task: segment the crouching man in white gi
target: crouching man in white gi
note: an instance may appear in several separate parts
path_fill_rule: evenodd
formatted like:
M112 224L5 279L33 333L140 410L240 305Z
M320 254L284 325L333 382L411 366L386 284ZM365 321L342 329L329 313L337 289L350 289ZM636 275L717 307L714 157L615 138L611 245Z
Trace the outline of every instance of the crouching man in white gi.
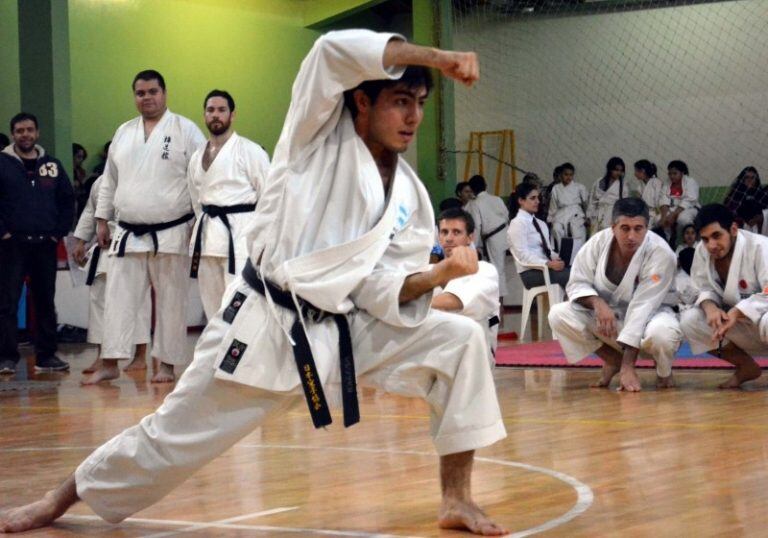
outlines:
M474 450L494 443L506 435L487 358L484 333L472 319L431 309L433 289L477 270L477 257L466 248L425 270L434 239L434 218L429 196L413 170L397 155L407 149L423 117L423 105L432 83L426 66L438 68L444 75L470 85L480 76L476 55L414 46L398 35L353 30L329 33L319 39L303 62L292 91L291 103L249 237L250 257L241 277L229 287L224 307L214 316L199 340L192 363L157 411L94 451L62 485L38 502L0 514L0 530L19 531L49 524L81 498L103 519L116 523L159 500L196 471L287 406L305 397L316 428L331 423L326 395L342 395L345 426L358 421L355 380L401 395L424 398L431 407L431 433L440 461L442 500L438 523L443 528L464 528L482 535L501 535L506 531L490 520L470 498L470 481Z
M768 353L768 255L768 238L739 229L730 210L722 204L710 204L702 208L694 220L694 225L702 238L695 251L691 272L692 281L699 291L695 307L681 313L681 327L694 353L709 352L733 364L737 370L719 388L737 388L745 382L758 378L763 371L752 357Z
M188 175L190 196L197 218L190 245L191 266L190 277L198 279L200 295L206 316L210 320L219 308L226 288L242 271L248 257L246 235L247 228L252 220L258 197L269 168L269 156L259 145L237 134L232 127L235 116L235 101L227 91L213 90L204 99L204 119L211 136L207 144L192 155L189 165Z
M95 242L86 252L86 245L96 238L96 221L94 216L95 208L102 177L99 177L93 184L87 201L80 216L73 235L78 240L72 256L79 265L86 266L87 275L86 284L89 288L89 309L87 342L99 345L97 357L93 364L84 369L82 373L92 373L101 367L100 350L103 337L103 322L106 282L110 258L103 253L100 246ZM139 321L135 326L133 341L136 345L133 361L123 371L146 370L146 344L150 341L151 319L151 300L149 290L146 291L144 304L139 313ZM115 224L109 222L110 230Z
M452 312L466 316L476 321L484 331L488 345L490 366L495 366L495 358L499 321L499 277L495 267L488 262L480 261L476 273L452 280L443 288L436 288L432 302L432 308L448 312ZM446 257L451 257L455 251L470 247L474 240L475 227L473 217L467 212L459 208L445 210L438 219L439 243Z
M568 361L574 363L595 352L604 362L601 379L592 386L608 387L613 377L620 372L620 390L641 391L641 384L634 366L640 352L656 361L657 387L664 388L674 386L671 365L682 338L677 319L671 308L661 306L675 276L676 257L664 239L653 233L648 233L649 212L646 203L637 198L622 198L614 204L611 228L600 231L585 244L576 257L566 290L570 301L554 305L548 316L553 333L559 340Z
M206 141L194 122L167 110L165 82L161 74L152 69L136 74L132 86L135 104L141 115L119 126L112 139L95 212L99 244L111 257L105 297L104 328L100 368L81 382L87 386L119 377L118 360L132 358L132 339L147 290L152 287L155 293L156 323L151 354L158 364L152 382L171 382L175 380L174 368L186 365L186 323L189 285L189 263L188 250L193 214L187 181L187 167L192 154ZM111 243L107 222L114 219L117 223L115 235Z

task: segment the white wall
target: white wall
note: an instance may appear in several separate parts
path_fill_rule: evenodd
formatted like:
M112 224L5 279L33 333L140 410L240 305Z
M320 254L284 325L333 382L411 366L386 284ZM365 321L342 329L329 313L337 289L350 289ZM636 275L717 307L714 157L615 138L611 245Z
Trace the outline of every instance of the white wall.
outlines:
M478 52L481 60L481 82L470 91L456 90L456 148L466 149L470 131L512 128L516 132L518 165L549 179L553 167L567 160L576 164L578 180L589 186L603 173L606 160L616 154L624 159L631 174L632 162L644 157L654 161L663 173L670 159L683 159L703 186L726 185L746 165L755 165L768 178L768 0L749 0L637 11L487 23L473 15L469 20L456 20L454 47ZM459 159L458 170L463 171L464 159Z

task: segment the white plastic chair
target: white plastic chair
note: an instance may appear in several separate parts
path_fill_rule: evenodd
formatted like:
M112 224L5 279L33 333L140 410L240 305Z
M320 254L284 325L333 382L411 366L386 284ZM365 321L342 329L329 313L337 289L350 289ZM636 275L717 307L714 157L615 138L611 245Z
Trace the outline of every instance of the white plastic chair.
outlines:
M564 298L563 288L557 284L552 284L549 277L549 269L544 263L540 264L523 263L519 260L511 249L509 249L517 266L526 270L533 269L542 271L545 283L544 285L528 289L523 284L522 310L521 319L520 342L524 341L532 304L535 298L537 302L537 306L539 334L539 339L544 332L545 322L543 295L545 293L548 295L550 307L555 304L563 302ZM531 340L533 340L532 333Z

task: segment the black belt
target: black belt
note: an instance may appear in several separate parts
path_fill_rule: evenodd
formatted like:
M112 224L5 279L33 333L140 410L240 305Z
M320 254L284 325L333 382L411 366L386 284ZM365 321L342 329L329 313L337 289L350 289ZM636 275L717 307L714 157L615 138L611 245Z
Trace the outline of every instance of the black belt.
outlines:
M507 225L508 224L502 224L490 232L486 234L481 234L481 238L484 244L491 237L495 235L504 229Z
M86 285L90 286L93 284L96 274L97 267L101 252L101 248L97 245L94 249L91 258L87 276L86 281Z
M251 212L255 210L257 204L239 204L230 206L202 205L203 214L200 219L195 238L190 273L190 278L197 278L201 253L202 234L204 218L204 215L208 215L213 218L216 217L220 218L228 231L229 237L228 264L228 272L233 275L235 274L235 258L234 243L232 233L231 226L227 217L228 214Z
M117 257L124 257L126 245L129 234L138 236L150 234L154 245L154 253L157 254L158 248L158 241L156 232L168 229L182 224L194 218L194 213L189 213L175 220L163 223L153 224L134 224L123 221L118 221L119 226L123 228L127 231L120 240Z
M265 280L267 288L249 259L242 273L243 278L248 285L263 296L267 290L274 303L297 314L291 329L291 336L294 341L293 352L305 396L315 428L323 427L332 423L332 419L315 364L310 345L301 323L299 315L317 323L331 316L338 327L339 339L340 368L344 421L345 428L351 426L360 421L359 406L357 397L355 369L352 347L351 335L346 315L329 313L298 297L299 311L290 293L283 290L271 282Z

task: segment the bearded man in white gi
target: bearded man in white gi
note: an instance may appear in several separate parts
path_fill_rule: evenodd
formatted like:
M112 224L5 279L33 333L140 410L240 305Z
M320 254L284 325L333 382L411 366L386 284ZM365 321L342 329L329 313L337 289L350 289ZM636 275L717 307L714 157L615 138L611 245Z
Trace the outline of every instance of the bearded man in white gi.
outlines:
M504 297L507 293L505 270L505 261L507 246L506 235L509 222L509 211L505 203L500 197L486 193L487 185L485 178L480 175L476 175L469 179L469 185L475 194L475 198L469 201L464 208L473 217L476 228L475 244L483 252L485 260L493 264L499 276L499 297Z
M198 279L200 294L207 319L211 319L219 308L227 285L242 271L248 256L245 232L253 219L253 212L269 168L269 156L259 145L237 134L232 127L235 116L235 101L227 91L213 90L204 99L204 119L211 136L207 144L193 155L190 161L188 175L190 195L197 218L190 245L191 266L190 277Z
M739 229L730 210L722 204L710 204L701 208L693 222L702 239L696 248L691 271L692 282L699 290L696 306L681 313L681 327L694 353L709 352L736 366L736 372L719 387L728 389L740 387L743 383L761 377L762 370L753 357L766 354L768 350L768 262L768 237Z
M187 253L193 216L187 180L187 168L191 156L206 140L193 122L166 109L165 81L158 71L148 70L137 74L133 82L134 100L140 116L121 125L112 138L95 212L99 245L111 255L110 277L107 281L101 367L82 382L87 385L118 378L118 360L132 358L132 338L146 291L151 286L155 293L156 323L151 355L158 365L151 382L172 382L175 378L174 367L186 365L186 322L189 282L189 258ZM110 234L107 222L113 219L117 221L116 231L110 246Z
M495 267L487 262L479 261L477 273L451 280L444 288L436 288L432 303L432 308L448 312L452 312L466 316L476 321L484 331L488 345L490 366L495 366L495 357L499 321L499 278ZM454 208L442 212L438 219L438 235L440 245L446 257L450 257L456 247L469 247L473 244L475 230L473 218L469 213L459 208Z
M608 387L613 377L620 372L620 389L634 392L642 389L635 368L635 363L640 352L656 361L657 387L665 388L674 386L671 368L673 359L683 337L673 309L662 305L675 276L676 257L664 239L654 233L648 233L648 206L639 198L622 198L614 204L612 227L599 232L586 243L575 259L567 287L569 302L554 305L548 316L553 333L559 340L568 361L574 363L594 352L605 362L600 380L593 387Z
M75 261L86 268L87 273L86 284L89 288L89 309L87 342L99 345L97 357L93 364L84 369L82 373L93 373L101 366L100 347L103 340L103 317L104 313L106 281L109 263L111 259L102 252L100 247L94 240L96 236L96 221L94 215L99 190L102 180L102 175L92 185L90 193L73 234L77 241L73 254ZM133 361L123 371L146 370L146 345L150 340L151 312L151 300L149 290L147 290L143 307L139 310L140 322L136 324L136 332L133 338L136 348ZM110 231L115 223L109 222ZM86 246L90 245L86 253Z
M22 530L48 524L81 498L104 519L114 523L159 500L198 469L262 424L265 419L305 396L315 427L331 423L325 394L342 394L345 425L357 422L355 375L362 382L402 395L425 398L431 408L431 432L440 460L443 499L438 524L445 528L464 528L485 536L505 533L472 502L469 487L474 450L492 444L506 435L487 358L484 333L472 319L431 309L433 288L477 271L477 255L468 247L455 247L451 256L425 270L434 239L434 218L428 194L412 169L399 156L413 139L423 116L423 104L431 84L426 66L435 67L445 75L470 85L480 76L476 55L410 45L398 35L351 30L321 36L305 59L293 86L291 103L250 235L250 257L241 277L229 287L224 308L210 321L196 348L194 360L158 410L95 451L70 478L40 501L0 515L0 530Z

